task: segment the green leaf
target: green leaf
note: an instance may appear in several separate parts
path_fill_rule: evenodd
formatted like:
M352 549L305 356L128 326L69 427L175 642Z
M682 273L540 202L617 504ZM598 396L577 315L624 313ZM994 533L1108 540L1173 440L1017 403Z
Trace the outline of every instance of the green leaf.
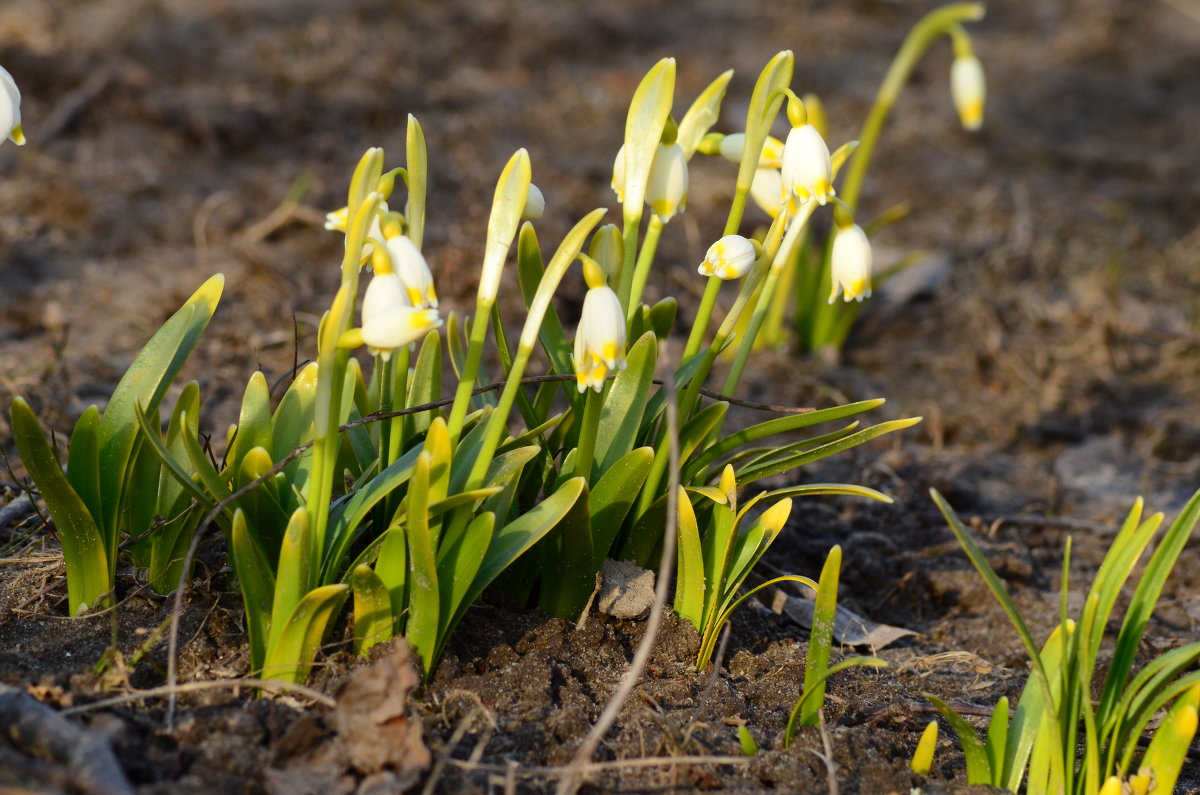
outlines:
M799 716L810 708L814 700L823 700L826 682L834 674L851 667L887 667L886 661L874 657L860 656L851 656L824 671L821 676L817 677L811 685L804 688L792 711L785 730L784 743L785 748L789 747L797 729L800 725Z
M307 511L303 508L296 508L288 522L279 552L271 616L271 629L267 648L274 647L278 642L287 619L308 592L314 579L313 540L308 522Z
M275 588L273 571L262 551L251 536L243 511L235 511L232 524L230 549L233 567L241 591L246 613L246 624L251 654L251 668L254 673L261 671L265 661L271 624L272 606Z
M677 613L692 623L699 632L702 626L705 590L706 586L703 555L697 520L690 500L681 486L678 497L678 521L677 576L674 606Z
M494 533L480 568L465 595L457 613L447 629L449 633L461 618L467 606L474 602L488 585L514 561L550 532L575 504L586 486L584 478L571 478L551 495L528 512L500 528Z
M616 557L622 560L630 560L645 569L650 564L653 554L661 540L666 528L666 517L667 495L663 494L656 498L640 516L636 516L627 535L623 538Z
M150 418L144 413L139 412L137 416L143 442L150 445L163 463L163 472L168 474L206 510L210 510L218 501L201 485L192 478L193 470L190 464L191 451L193 447L198 451L198 443L191 438L187 429L193 427L193 421L187 412L183 411L180 416L180 422L183 429L178 438L178 442L184 453L182 459L176 459L173 453L166 446L158 430L152 427ZM229 517L224 512L215 519L223 529L229 530ZM210 475L215 478L216 472L205 459ZM203 460L203 452L198 453Z
M797 454L778 462L767 465L744 468L737 473L738 484L744 485L771 475L778 474L856 446L888 433L910 427L920 422L922 418L918 417L881 423L817 448Z
M440 335L434 330L428 333L423 341L418 355L409 389L407 405L411 407L429 404L440 398L441 390L442 360L440 341ZM406 416L404 422L404 435L407 440L426 431L437 411L424 411Z
M460 441L454 452L450 481L450 492L455 493L463 490L472 467L480 454L487 433L487 429L494 410L490 407L484 409L480 412L478 421L475 425Z
M312 440L313 424L313 415L316 393L318 367L317 363L310 363L300 370L283 396L273 416L271 429L272 441L270 448L273 460L278 461L286 457L296 448ZM311 450L298 459L288 463L283 470L288 482L302 492L306 487L308 468L311 457Z
M736 184L738 193L748 192L755 174L763 146L784 99L783 90L791 85L795 58L790 50L777 53L763 69L753 89L747 115L742 159L739 168Z
M301 683L307 678L329 621L336 612L348 590L348 586L343 584L321 586L305 595L288 618L276 644L268 649L263 671L262 678Z
M250 450L256 447L270 448L272 444L272 424L269 389L264 375L260 370L252 375L245 390L235 437L226 455L226 466L234 472L238 470L243 456Z
M684 462L688 461L691 455L723 421L729 406L727 402L721 401L709 405L694 414L689 421L684 424L679 433L679 461Z
M623 202L625 218L641 218L650 171L673 101L676 66L673 58L664 58L649 70L634 93L627 116L624 141L625 147L625 180ZM622 273L631 273L634 262L625 262Z
M452 627L451 621L464 606L463 601L482 564L487 549L491 542L495 527L495 513L483 512L474 517L465 531L454 544L446 544L439 550L438 575L442 599L440 615L442 622L439 633L440 643L444 644ZM436 656L440 656L440 647Z
M96 607L104 595L112 591L113 575L106 541L84 502L65 476L36 416L24 400L18 397L12 400L11 411L13 438L22 461L38 489L55 523L63 550L67 573L69 615L74 616Z
M809 701L799 710L799 725L814 726L819 723L819 713L824 704L825 689L824 682L829 665L837 603L837 595L842 557L841 546L835 545L830 551L823 566L818 584L805 668L804 691L813 693Z
M522 226L518 240L517 260L519 284L525 305L530 306L544 273L543 259L533 224L526 222ZM571 374L574 370L571 359L571 346L556 309L552 305L547 311L539 332L539 340L550 361L554 372Z
M86 507L89 514L94 518L102 516L102 501L99 468L99 449L98 432L100 413L95 405L90 405L77 420L70 441L66 474L67 479Z
M657 358L657 339L648 331L631 346L626 357L626 368L618 373L605 399L596 436L594 460L597 474L602 475L619 460L633 449L641 428L643 413L652 387Z
M748 756L753 756L759 753L759 748L753 737L745 725L738 725L738 734L739 742L743 755Z
M591 490L589 500L591 515L591 530L594 547L593 571L599 571L612 546L621 527L645 481L653 461L653 450L648 447L642 447L631 451L612 465Z
M1002 697L997 701L988 725L985 748L991 774L991 778L987 783L997 787L1002 786L1002 777L1004 770L1009 729L1009 702L1007 697Z
M388 590L372 569L366 565L358 565L352 572L350 583L353 594L354 614L353 625L355 654L366 656L372 647L379 642L389 639L392 635L392 614Z
M285 529L290 521L294 520L281 505L275 485L269 478L239 498L236 504L246 512L248 521L255 531L272 561L276 561L276 553L284 539ZM235 485L240 490L272 470L273 464L266 448L256 447L246 452L243 456Z
M441 599L436 565L435 540L431 534L428 513L429 488L433 455L423 450L416 460L407 498L407 521L406 532L408 544L409 575L407 637L414 650L421 659L423 668L427 673L432 672L439 646L439 615Z
M744 445L761 439L866 412L883 405L885 401L881 399L875 399L799 414L794 414L764 422L736 432L727 434L719 441L708 447L691 461L685 469L687 473L698 473L723 456ZM685 475L685 481L691 478Z
M733 70L728 70L717 77L697 98L685 113L678 126L677 142L683 150L686 158L690 160L703 137L719 118L720 110L729 82L734 74Z
M926 692L921 695L928 700L948 722L958 737L966 759L968 784L973 785L986 785L992 782L992 773L989 766L988 755L984 745L970 724L941 699L934 695Z
M668 337L674 326L678 307L676 300L672 296L661 300L649 309L650 329L658 339L664 339Z
M539 598L541 610L552 616L569 619L575 618L582 612L595 588L595 577L599 569L593 542L588 490L586 486L571 508L542 543L541 550L544 561Z
M224 276L215 275L202 285L176 313L163 324L137 356L116 387L104 411L98 430L100 477L105 515L97 518L97 524L105 529L111 554L115 554L115 529L118 523L122 489L139 425L137 417L140 405L148 413L155 413L165 392L199 339L216 309L223 288Z
M704 561L704 580L707 586L706 590L702 624L706 627L711 627L721 600L725 595L725 576L730 557L735 531L735 520L734 513L730 506L714 504L710 522L702 538L702 553Z
M427 152L425 140L421 126L413 115L409 113L406 140L406 180L408 191L405 209L406 234L420 250L423 240L428 174Z

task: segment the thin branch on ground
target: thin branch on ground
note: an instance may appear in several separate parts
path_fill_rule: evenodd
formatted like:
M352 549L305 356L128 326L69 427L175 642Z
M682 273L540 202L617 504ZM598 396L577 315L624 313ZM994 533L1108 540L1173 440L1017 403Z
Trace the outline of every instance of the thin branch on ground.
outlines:
M170 686L164 686L89 703L60 710L61 714L76 714L166 696L173 697L177 694L210 690L252 688L270 691L279 691L304 697L329 708L336 708L336 701L331 697L310 687L278 680L268 680L253 678L241 678L237 679L196 681Z

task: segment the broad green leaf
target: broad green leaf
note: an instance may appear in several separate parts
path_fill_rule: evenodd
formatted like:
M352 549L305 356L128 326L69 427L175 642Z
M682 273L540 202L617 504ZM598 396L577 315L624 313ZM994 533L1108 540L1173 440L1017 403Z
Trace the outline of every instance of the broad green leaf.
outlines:
M288 618L276 644L267 651L262 678L298 683L305 681L318 651L328 623L340 605L348 590L348 586L340 584L321 586L305 595Z
M482 564L487 549L491 542L495 527L495 515L490 512L483 512L474 517L455 544L445 545L439 550L438 577L442 595L441 614L440 643L444 645L451 629L450 621L464 606L463 601Z
M244 393L236 434L232 444L226 455L226 466L236 472L244 455L250 450L256 447L262 447L269 450L272 444L272 429L269 387L262 372L258 371L251 376Z
M176 461L186 461L186 452L182 439L183 435L188 434L198 438L198 419L200 415L200 392L198 383L192 381L187 384L176 402L169 422L165 441L167 449ZM186 489L164 465L159 468L159 480L157 486L156 513L165 516L172 516L172 508L176 506Z
M985 745L985 749L991 773L991 781L985 782L997 787L1001 786L1006 756L1006 747L1009 731L1009 702L1007 697L1001 697L993 709L993 713L988 725Z
M706 585L704 570L704 563L698 526L694 510L685 490L681 487L678 494L678 523L677 576L674 608L680 616L690 621L697 630L701 629Z
M94 608L104 595L112 591L113 574L106 541L84 502L68 481L34 413L21 397L12 400L11 411L13 438L22 461L38 489L54 521L63 550L67 571L68 599L69 614L73 616Z
M94 519L102 515L102 503L99 466L98 430L100 418L100 413L95 405L91 405L85 410L76 423L70 441L66 474L67 479L86 507L88 512Z
M819 713L824 704L824 681L829 667L837 602L837 595L842 557L841 546L835 545L830 551L823 566L818 584L805 668L804 691L813 693L811 699L801 708L798 721L802 726L816 726L819 721Z
M353 594L353 617L354 649L356 654L366 656L372 647L379 642L389 639L392 635L392 611L387 588L368 565L358 565L352 572L350 583Z
M605 399L597 432L594 458L597 474L602 475L619 460L633 449L641 428L643 413L652 387L657 358L657 339L650 333L646 333L631 346L626 357L626 368L618 373Z
M667 495L663 494L653 501L643 513L635 518L629 531L623 539L616 555L617 559L632 561L645 569L649 565L666 529L666 513Z
M439 615L441 599L436 562L435 541L431 534L428 514L430 475L433 458L427 451L422 451L415 463L407 497L407 534L409 569L407 637L414 650L421 659L423 668L427 673L432 671L436 661L435 654L439 646Z
M480 454L491 418L494 411L491 407L482 410L479 414L479 419L475 426L461 438L454 452L450 481L450 492L455 493L463 490L472 467L475 463Z
M720 427L728 410L729 403L721 401L709 405L697 412L684 424L679 433L679 461L687 462L692 454L716 428Z
M236 504L247 513L247 521L255 530L256 535L261 541L270 560L275 561L277 551L283 541L285 529L290 521L295 521L281 506L275 484L268 478L239 498ZM274 467L266 448L256 447L243 454L235 486L240 490L268 473Z
M593 570L600 570L648 474L653 461L653 450L648 447L642 447L631 451L612 465L590 491L591 528L594 550Z
M426 196L428 185L428 162L426 145L422 127L413 115L409 113L406 140L406 180L408 192L405 209L406 234L420 250L422 246L425 217Z
M926 692L922 694L938 711L952 727L960 742L966 761L968 785L986 785L991 783L992 775L985 746L980 740L973 727L946 703L935 695Z
M668 337L674 325L678 308L677 302L672 296L661 300L649 309L650 330L652 330L657 338L664 339Z
M446 631L451 632L467 607L475 601L489 584L516 559L549 533L577 502L587 482L582 478L573 478L531 510L497 530L493 535L479 571L466 592L458 611Z
M280 401L272 419L272 443L270 448L273 460L278 461L288 456L296 448L312 440L313 418L318 370L318 365L314 362L305 366L299 371ZM288 482L302 492L306 487L311 452L307 452L298 459L290 461L283 470Z
M112 533L117 525L121 502L120 495L139 425L137 417L140 405L148 413L156 413L160 402L171 382L196 344L216 309L223 288L224 276L215 275L202 285L176 313L163 324L137 356L116 387L105 409L98 428L100 476L105 516L97 518L97 524Z
M429 404L440 398L442 369L441 338L437 330L428 333L422 343L417 359L409 388L407 405L411 407ZM425 432L436 413L436 409L407 415L404 421L404 435L408 439Z
M577 617L582 611L595 588L595 576L598 570L593 542L588 490L586 486L571 508L542 543L541 550L544 562L539 597L539 605L543 612L556 617L570 619Z
M705 602L703 614L705 625L709 624L716 614L720 601L725 595L725 576L729 562L735 531L735 519L733 510L727 505L713 505L710 523L702 537L702 553L704 560L704 578L706 585Z
M729 82L734 74L733 70L728 70L717 77L696 99L682 118L678 126L677 142L682 148L687 159L691 159L702 138L719 118L720 110Z
M272 606L275 588L273 571L262 551L251 535L243 512L235 511L232 524L230 549L233 567L242 595L246 613L246 624L251 654L251 668L254 673L260 672L265 661L271 627Z
M296 508L288 522L279 552L271 617L271 630L268 643L269 649L277 644L287 619L308 592L314 579L313 540L308 522L307 511L303 508Z

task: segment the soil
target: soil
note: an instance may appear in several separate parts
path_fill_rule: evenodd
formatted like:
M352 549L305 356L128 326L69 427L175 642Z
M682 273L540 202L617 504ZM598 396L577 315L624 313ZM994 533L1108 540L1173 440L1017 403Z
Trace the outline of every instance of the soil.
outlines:
M924 415L921 426L792 476L795 483L835 480L868 484L896 497L892 506L833 500L802 502L766 562L777 569L815 576L831 544L846 549L839 602L860 614L919 633L876 652L890 667L847 671L831 679L825 733L807 728L784 750L781 735L803 679L806 631L762 605L739 610L720 666L696 672L697 633L668 615L644 677L601 746L585 792L787 791L904 792L922 783L907 764L931 710L919 694L931 691L983 715L1000 695L1017 696L1028 672L1020 643L927 497L936 486L973 526L1036 635L1055 624L1063 545L1072 537L1071 598L1078 600L1135 496L1171 517L1200 483L1200 136L1200 14L1190 0L1058 0L996 4L971 31L990 84L985 128L974 136L960 130L948 100L949 47L940 43L924 60L891 116L863 194L864 219L904 201L911 212L872 240L883 262L919 248L929 253L908 289L879 289L839 360L765 351L742 380L743 398L800 406L886 395L885 417ZM526 146L548 207L538 235L552 242L591 207L615 205L607 184L629 97L644 71L663 55L677 57L679 95L688 101L724 68L736 69L719 130L736 130L759 68L781 48L796 51L796 87L824 98L834 144L854 137L905 30L933 4L884 2L560 1L197 0L8 0L0 9L0 61L20 83L29 146L0 145L0 399L22 394L61 436L87 404L104 400L144 340L210 272L226 273L224 304L181 377L202 382L206 431L222 438L255 366L276 379L314 347L315 324L335 289L341 241L321 228L325 211L340 206L354 161L371 144L399 157L408 112L423 122L433 174L426 245L445 310L469 312L495 176L513 150ZM70 722L105 736L137 792L389 792L413 783L434 792L547 792L608 700L648 624L591 614L583 627L488 602L469 611L430 684L415 691L407 708L432 756L362 762L338 756L341 713L296 694L255 700L246 686L182 693L174 727L164 728L165 701L155 697L73 714ZM65 619L61 556L51 534L21 524L0 528L0 679L59 709L162 685L167 654L159 632L171 606L122 573L116 614ZM249 669L241 610L220 545L206 546L181 629L181 681L234 680ZM723 221L734 177L727 163L695 165L688 211L668 228L648 296L678 295L686 313L701 288L691 272ZM1200 549L1188 546L1148 628L1147 655L1200 639ZM75 768L1 747L0 787L66 793L94 786ZM310 685L326 693L361 670L338 627ZM962 756L944 731L926 793L966 781ZM745 725L762 752L736 761L638 762L649 758L741 755L736 727ZM1200 789L1200 764L1194 754L1180 791ZM0 445L16 467L6 413L0 416ZM293 191L304 191L294 211L272 214Z

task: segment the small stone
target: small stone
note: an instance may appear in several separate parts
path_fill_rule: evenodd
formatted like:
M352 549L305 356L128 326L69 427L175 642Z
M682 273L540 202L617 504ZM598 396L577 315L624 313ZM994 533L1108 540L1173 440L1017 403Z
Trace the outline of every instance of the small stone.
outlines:
M644 569L629 561L616 561L606 558L603 569L603 581L597 601L598 610L615 618L630 619L645 617L655 598L655 577L654 572Z

